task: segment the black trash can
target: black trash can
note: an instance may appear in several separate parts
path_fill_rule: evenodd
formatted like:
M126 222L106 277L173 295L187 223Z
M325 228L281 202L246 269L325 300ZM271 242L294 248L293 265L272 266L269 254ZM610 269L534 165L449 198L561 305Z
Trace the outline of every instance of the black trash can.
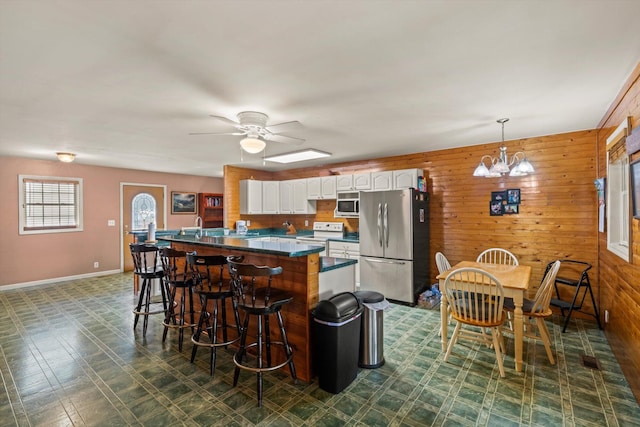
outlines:
M338 393L348 386L357 376L360 343L359 338L363 308L357 297L352 292L345 292L333 296L327 300L320 301L313 313L314 351L313 355L320 388L331 393Z
M360 301L364 308L360 337L359 367L370 369L381 367L384 363L383 320L383 310L389 306L388 302L385 298L383 294L373 291L358 291L354 293Z

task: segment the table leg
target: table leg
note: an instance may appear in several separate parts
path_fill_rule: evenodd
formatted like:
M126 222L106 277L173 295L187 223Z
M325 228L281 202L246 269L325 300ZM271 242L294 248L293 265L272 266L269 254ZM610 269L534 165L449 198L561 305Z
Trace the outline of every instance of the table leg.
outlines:
M441 306L440 310L441 316L441 335L442 351L447 351L448 320L448 302L445 293L443 292L444 288L444 280L441 280L440 283L439 288L441 291Z
M522 304L523 304L523 297L522 294L513 297L515 309L514 312L514 333L515 355L515 368L516 372L521 372L523 363L523 332L524 328Z

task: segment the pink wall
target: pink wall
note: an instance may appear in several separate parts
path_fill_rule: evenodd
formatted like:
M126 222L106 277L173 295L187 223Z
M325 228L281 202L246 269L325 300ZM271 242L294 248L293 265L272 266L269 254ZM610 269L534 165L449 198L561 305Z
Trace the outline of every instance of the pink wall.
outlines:
M121 238L120 209L120 183L167 185L167 202L172 191L207 192L223 192L223 178L218 178L151 172L84 165L75 163L67 164L55 161L47 161L10 157L0 157L0 235L0 285L23 283L120 269ZM19 235L18 228L19 215L18 206L18 174L83 178L84 196L84 231L80 232L28 235ZM168 205L166 222L168 230L195 224L195 215L171 215ZM109 219L116 220L116 227L106 226ZM98 269L93 268L94 261L101 263Z

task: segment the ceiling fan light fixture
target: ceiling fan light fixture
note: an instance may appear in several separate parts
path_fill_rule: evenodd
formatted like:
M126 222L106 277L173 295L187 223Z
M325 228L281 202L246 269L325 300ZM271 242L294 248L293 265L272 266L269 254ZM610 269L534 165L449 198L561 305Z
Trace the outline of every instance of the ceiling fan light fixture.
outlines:
M266 146L265 142L257 138L251 136L241 140L240 143L241 148L248 153L252 154L256 154L262 151Z
M73 162L75 158L75 154L74 153L66 152L57 152L56 154L59 161L67 163L69 163Z

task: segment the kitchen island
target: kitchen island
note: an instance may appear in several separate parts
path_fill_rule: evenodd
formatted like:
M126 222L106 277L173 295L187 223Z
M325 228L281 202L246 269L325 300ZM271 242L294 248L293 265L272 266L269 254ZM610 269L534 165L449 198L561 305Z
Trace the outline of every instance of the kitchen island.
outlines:
M297 243L293 240L289 242L260 241L256 239L237 238L228 236L202 237L191 235L175 235L173 236L157 236L158 241L170 243L175 249L190 252L195 251L200 255L244 256L244 262L260 265L279 266L283 267L283 274L274 277L273 286L290 292L293 296L293 301L285 306L282 311L288 338L294 352L294 360L298 378L303 381L310 382L313 376L311 324L311 312L319 301L319 276L321 264L319 254L323 250L321 246ZM277 329L274 334L279 335Z

